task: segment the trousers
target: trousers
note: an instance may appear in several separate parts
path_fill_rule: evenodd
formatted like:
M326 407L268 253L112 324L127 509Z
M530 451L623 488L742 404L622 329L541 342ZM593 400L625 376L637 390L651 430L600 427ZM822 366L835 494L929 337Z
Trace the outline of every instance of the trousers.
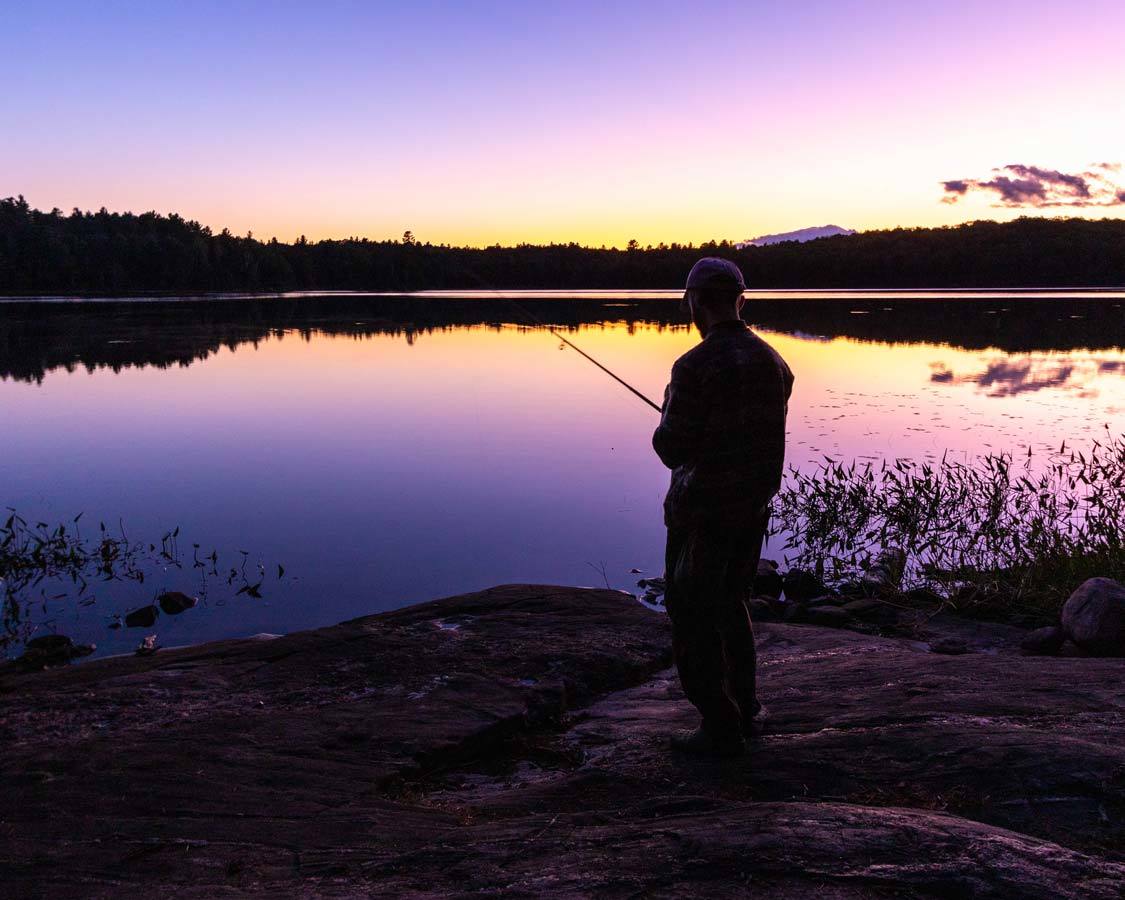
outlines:
M754 634L748 606L750 587L755 576L768 523L768 511L742 525L707 523L668 528L665 567L666 584L665 603L672 625L673 653L683 691L702 716L704 730L715 739L738 736L760 709L756 691L756 658Z

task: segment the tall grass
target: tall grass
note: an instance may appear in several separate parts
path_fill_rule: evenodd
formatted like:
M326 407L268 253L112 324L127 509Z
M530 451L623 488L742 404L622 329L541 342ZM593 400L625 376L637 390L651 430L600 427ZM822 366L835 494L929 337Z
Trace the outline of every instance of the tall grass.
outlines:
M1029 452L1017 459L1006 453L989 454L965 463L944 458L937 463L898 459L875 465L827 460L813 472L791 468L774 505L774 532L785 536L786 563L812 571L831 584L861 578L867 562L887 548L903 549L909 557L903 586L933 589L962 607L985 604L1009 609L1054 614L1079 582L1095 575L1125 579L1125 437L1115 437L1107 426L1105 438L1083 451L1062 447L1045 458Z
M201 557L200 544L193 544L190 562L184 559L179 546L179 526L163 534L159 543L130 540L122 523L115 533L99 522L95 536L83 535L81 525L82 513L65 523L53 525L43 522L30 523L9 507L9 514L0 526L0 660L10 647L30 637L39 628L50 628L56 614L72 608L93 606L107 583L131 583L143 585L148 577L190 567L198 577L198 592L205 601L211 582L238 588L233 593L261 599L266 570L260 562L247 571L248 553L242 550L239 564L221 568L217 551ZM284 566L277 566L278 581L284 576ZM118 617L126 611L117 609Z

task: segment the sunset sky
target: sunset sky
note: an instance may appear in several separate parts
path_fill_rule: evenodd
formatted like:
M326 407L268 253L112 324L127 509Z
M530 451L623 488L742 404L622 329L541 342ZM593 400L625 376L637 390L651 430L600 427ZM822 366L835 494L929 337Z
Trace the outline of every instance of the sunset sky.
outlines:
M1125 216L1124 176L1114 165L1125 161L1124 3L991 2L603 3L287 3L4 3L0 15L5 50L0 60L0 196L23 194L34 207L175 211L211 226L268 238L397 237L408 227L422 240L459 244L577 241L590 245L733 239L827 223L863 229L1033 215ZM1083 178L1079 189L1054 175Z

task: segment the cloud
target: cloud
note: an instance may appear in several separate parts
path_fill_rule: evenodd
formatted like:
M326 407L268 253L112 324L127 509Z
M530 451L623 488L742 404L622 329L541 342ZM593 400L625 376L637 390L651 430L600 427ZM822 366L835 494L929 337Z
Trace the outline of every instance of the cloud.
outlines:
M1048 200L1048 187L1039 180L1032 178L1014 179L1004 176L999 176L987 182L978 182L975 186L981 189L992 190L998 193L1003 203L1009 205L1041 205Z
M1064 174L1056 170L1047 170L1039 167L1014 164L1006 167L1007 170L1030 180L1034 180L1042 184L1053 185L1065 191L1069 191L1079 198L1090 198L1091 190L1086 176Z
M994 171L993 176L987 179L955 179L941 182L944 193L942 203L955 203L972 192L991 194L996 201L995 206L1014 208L1080 207L1125 205L1125 189L1110 181L1105 173L1120 171L1120 163L1094 163L1090 168L1100 170L1074 174L1023 164L1010 164Z
M943 187L946 193L942 200L943 203L951 204L957 202L961 197L967 193L971 185L970 181L962 180L953 180L943 182Z
M1059 390L1076 393L1080 396L1097 396L1095 383L1100 376L1125 375L1125 360L1093 357L1056 358L1048 355L1035 355L1022 358L1004 357L985 362L984 370L959 375L942 362L931 362L930 383L951 385L974 384L989 397L1006 397L1046 390Z

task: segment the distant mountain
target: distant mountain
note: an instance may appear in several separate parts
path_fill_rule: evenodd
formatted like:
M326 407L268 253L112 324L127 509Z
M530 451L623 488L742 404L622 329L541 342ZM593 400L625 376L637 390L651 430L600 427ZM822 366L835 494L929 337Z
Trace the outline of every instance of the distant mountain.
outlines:
M853 230L842 228L836 225L816 226L789 232L765 235L744 241L735 245L739 249L763 246L790 241L803 242L839 235L851 235L857 233Z

